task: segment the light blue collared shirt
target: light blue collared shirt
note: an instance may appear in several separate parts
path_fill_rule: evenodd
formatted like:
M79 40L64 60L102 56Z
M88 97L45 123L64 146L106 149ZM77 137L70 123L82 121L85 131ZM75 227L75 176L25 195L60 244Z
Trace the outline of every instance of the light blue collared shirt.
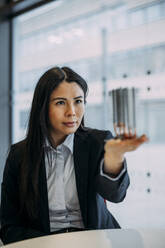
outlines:
M45 156L46 171L47 179L48 196L49 208L50 228L51 232L59 230L59 229L72 227L83 228L84 226L82 219L78 197L76 184L73 155L73 146L74 134L70 134L61 145L57 146L55 150L47 141L46 146L48 156Z

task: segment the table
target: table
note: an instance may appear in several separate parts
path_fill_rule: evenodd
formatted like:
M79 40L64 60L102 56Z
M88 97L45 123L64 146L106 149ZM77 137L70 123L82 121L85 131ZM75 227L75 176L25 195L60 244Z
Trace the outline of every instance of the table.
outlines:
M108 229L104 230L98 230L75 232L71 233L57 234L40 237L18 242L7 245L1 247L8 248L165 248L165 229L158 230L158 229L153 230L139 229L140 230L134 229Z

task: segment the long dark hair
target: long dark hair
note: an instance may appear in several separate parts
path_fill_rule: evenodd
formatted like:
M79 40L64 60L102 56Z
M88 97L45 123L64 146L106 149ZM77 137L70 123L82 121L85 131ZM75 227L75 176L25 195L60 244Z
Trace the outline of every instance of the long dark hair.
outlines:
M44 153L44 147L45 137L50 141L49 132L49 123L48 112L50 96L54 89L56 89L63 81L72 82L76 82L82 89L84 93L84 99L86 102L86 96L88 91L88 87L86 81L79 75L71 69L67 67L54 67L45 72L41 77L38 82L35 89L31 108L29 121L28 125L27 134L25 141L23 161L21 165L20 188L20 199L21 211L25 210L31 218L37 217L37 213L36 208L39 197L39 173L41 166ZM79 129L83 129L84 125L84 117L79 128Z

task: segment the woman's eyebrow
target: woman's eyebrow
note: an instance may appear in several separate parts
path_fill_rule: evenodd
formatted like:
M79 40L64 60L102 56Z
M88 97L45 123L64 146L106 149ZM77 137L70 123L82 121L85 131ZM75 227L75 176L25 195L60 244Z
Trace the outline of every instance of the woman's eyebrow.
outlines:
M58 100L67 100L67 98L59 97L55 97L57 98L52 98L51 101Z
M78 96L74 98L73 99L83 98L83 96Z
M52 99L51 100L51 101L60 100L65 100L66 102L67 98L61 97L56 97ZM83 98L83 96L78 96L76 97L72 98L75 99Z

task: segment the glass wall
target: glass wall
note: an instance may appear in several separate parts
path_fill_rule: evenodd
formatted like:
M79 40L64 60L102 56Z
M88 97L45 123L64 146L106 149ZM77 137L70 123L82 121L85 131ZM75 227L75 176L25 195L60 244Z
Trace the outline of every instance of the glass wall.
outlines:
M123 203L117 204L107 203L109 207L123 227L165 227L165 201L163 196L165 189L164 177L165 173L163 152L165 147L165 133L164 129L165 113L165 39L165 1L145 1L141 6L137 0L124 5L122 1L116 0L112 1L86 0L59 0L14 19L14 50L13 63L14 67L13 74L13 143L25 137L26 130L33 91L38 79L45 70L56 65L70 67L79 73L88 81L89 89L85 118L86 126L102 129L109 129L113 132L111 103L108 98L108 90L119 87L138 87L137 122L137 130L139 135L146 133L149 138L149 143L144 145L135 152L126 155L131 181L131 185L128 191L127 197Z

